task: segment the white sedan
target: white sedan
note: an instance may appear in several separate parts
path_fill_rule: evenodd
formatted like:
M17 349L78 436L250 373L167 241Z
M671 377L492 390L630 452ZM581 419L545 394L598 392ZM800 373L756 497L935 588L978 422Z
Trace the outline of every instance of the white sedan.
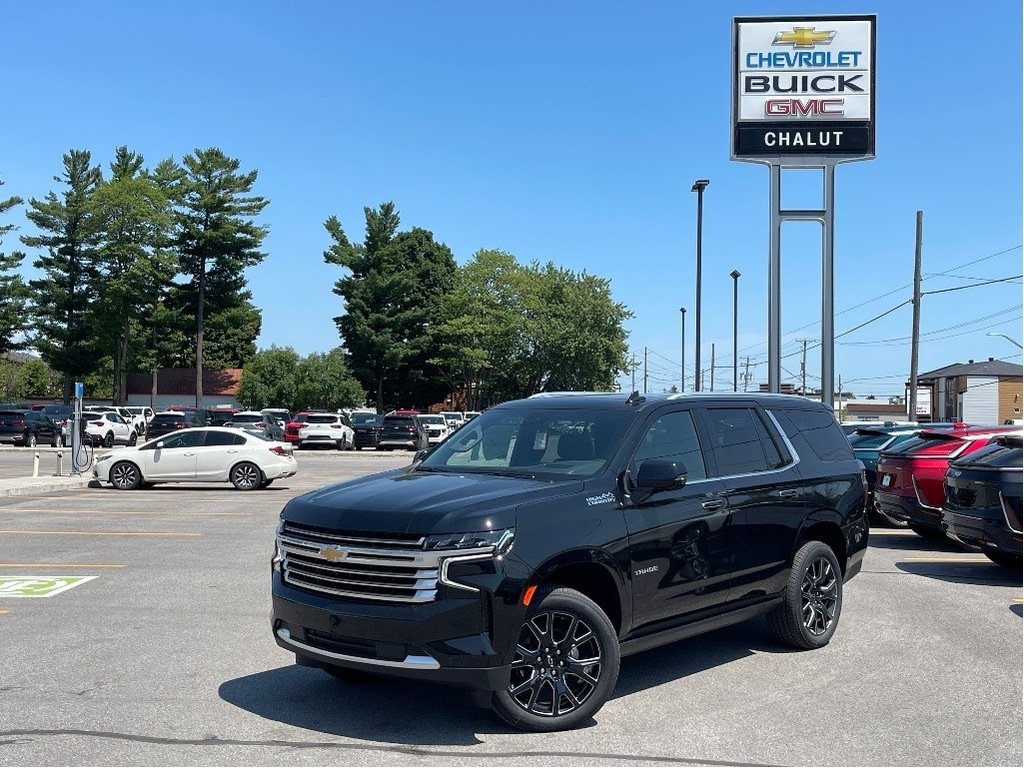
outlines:
M218 427L203 427L176 431L138 446L114 450L98 458L93 466L93 478L108 482L116 489L129 490L164 482L231 482L239 491L268 487L275 479L289 477L296 473L297 467L290 445L271 440L258 431Z

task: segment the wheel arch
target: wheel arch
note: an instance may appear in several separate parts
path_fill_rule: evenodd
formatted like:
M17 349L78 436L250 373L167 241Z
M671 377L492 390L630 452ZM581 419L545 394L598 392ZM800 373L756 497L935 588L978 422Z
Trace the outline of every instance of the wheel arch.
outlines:
M848 559L847 542L841 526L841 517L836 510L819 510L811 515L805 520L797 538L790 562L797 552L808 541L820 541L831 548L837 559L844 576L847 568Z
M247 458L241 458L233 463L228 470L227 476L230 482L233 473L237 467L243 464L249 464L256 468L260 475L261 481L266 479L266 474L257 462Z
M148 481L145 476L141 465L137 462L128 458L121 458L112 462L108 471L107 480L108 482L112 483L112 475L115 467L120 464L129 464L133 466L138 473L140 481L140 485Z
M632 612L625 587L625 580L620 570L606 553L595 550L580 550L560 554L540 567L530 581L530 585L568 587L585 595L596 603L609 618L617 634L621 637L624 628L632 624Z

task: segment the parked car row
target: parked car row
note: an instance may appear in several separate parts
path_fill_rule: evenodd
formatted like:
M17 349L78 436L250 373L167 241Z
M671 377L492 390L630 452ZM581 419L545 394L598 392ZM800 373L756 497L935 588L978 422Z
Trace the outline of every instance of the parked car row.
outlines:
M1017 568L1022 565L1021 511L1022 433L1017 425L984 426L955 423L909 428L903 425L863 427L848 436L855 453L862 462L869 491L869 508L885 521L898 526L908 527L921 536L932 538L948 537L970 548L979 550L996 563Z

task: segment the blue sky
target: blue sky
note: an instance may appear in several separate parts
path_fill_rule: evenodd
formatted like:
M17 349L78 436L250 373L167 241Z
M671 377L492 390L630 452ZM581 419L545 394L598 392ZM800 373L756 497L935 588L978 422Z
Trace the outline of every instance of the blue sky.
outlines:
M641 361L647 346L649 389L657 391L679 382L680 306L687 306L687 381L693 381L695 178L712 180L705 194L703 328L705 366L716 344L717 388L731 387L732 269L740 270L740 362L750 357L753 384L766 380L768 173L764 167L729 161L730 48L732 16L877 12L877 160L838 167L836 203L836 331L841 334L911 297L916 210L925 211L924 290L943 289L1021 273L1021 3L1008 0L897 3L685 2L612 3L589 1L551 3L410 2L368 3L173 2L22 3L5 8L5 79L0 166L4 194L39 198L53 188L64 151L84 147L105 167L120 143L144 154L148 163L215 145L260 174L256 191L272 201L261 219L270 226L266 261L247 275L264 320L259 346L289 345L304 354L340 344L332 318L342 310L331 289L339 268L323 263L326 217L337 214L352 239L362 241L364 207L394 200L405 228L423 226L451 248L461 264L480 248L501 248L524 262L547 261L610 278L613 296L631 308L630 347ZM1021 285L1018 281L925 297L922 307L921 371L989 356L1021 362L1020 350L994 331L1021 341ZM839 339L835 372L858 396L900 394L909 369L910 305ZM820 335L819 227L788 224L783 237L783 356ZM784 190L786 205L810 204L815 186L799 175ZM800 355L785 357L783 381L799 382ZM820 359L813 348L808 354L808 385L818 383ZM32 231L21 209L3 220Z

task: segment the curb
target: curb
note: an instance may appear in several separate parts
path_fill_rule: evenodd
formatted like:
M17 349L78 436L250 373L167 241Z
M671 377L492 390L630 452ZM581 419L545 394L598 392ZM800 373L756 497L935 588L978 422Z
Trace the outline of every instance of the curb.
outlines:
M24 478L0 480L0 497L43 495L68 490L87 487L92 480L91 476L83 476L79 477L41 478Z

